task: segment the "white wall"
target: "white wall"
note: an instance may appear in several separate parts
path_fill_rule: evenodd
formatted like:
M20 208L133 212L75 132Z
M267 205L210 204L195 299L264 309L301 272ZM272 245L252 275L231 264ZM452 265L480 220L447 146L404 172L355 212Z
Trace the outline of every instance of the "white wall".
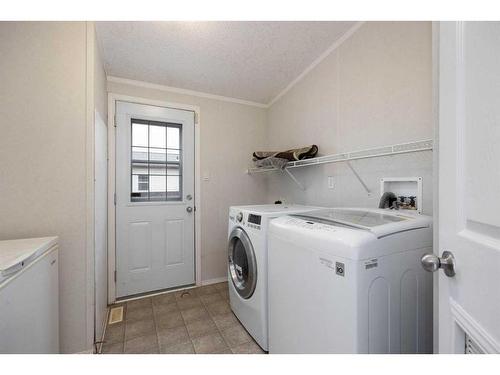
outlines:
M268 149L281 149L316 143L322 155L425 139L433 139L432 111L431 22L367 22L269 108L267 119ZM330 206L378 206L380 177L423 176L424 213L432 214L432 152L421 153L362 160L351 163L374 193L370 198L345 164L333 164L292 170L298 179L308 187L303 193L285 176L274 174L267 176L269 191L268 202L279 198L300 203ZM334 176L334 190L327 188L327 176Z
M87 316L86 188L87 184L86 175L86 24L82 22L49 22L45 23L1 22L0 27L0 157L0 239L7 239L54 235L60 237L60 343L63 352L77 352L89 349L87 331L89 324Z
M226 272L228 209L232 205L264 203L266 187L264 182L246 174L245 170L251 161L251 155L254 150L261 147L265 142L266 109L218 100L187 95L115 82L108 82L108 92L196 106L200 106L201 168L201 178L208 175L209 181L201 180L201 230L202 280L206 281L224 277Z

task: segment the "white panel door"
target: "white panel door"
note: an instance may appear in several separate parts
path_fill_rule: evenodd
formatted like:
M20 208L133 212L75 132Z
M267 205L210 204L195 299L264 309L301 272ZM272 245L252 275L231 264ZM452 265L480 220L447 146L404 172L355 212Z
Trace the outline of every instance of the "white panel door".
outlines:
M94 212L95 238L94 243L95 249L94 264L95 294L95 322L94 326L95 332L95 338L98 342L102 336L106 319L107 305L107 193L107 178L108 174L107 165L107 126L97 111L95 113L95 145L94 152L95 174L94 183L95 205Z
M117 102L116 107L116 264L117 271L116 298L158 290L187 285L194 284L194 112L169 108L124 102Z
M500 22L445 22L440 24L439 151L439 255L448 250L454 255L456 275L450 277L439 269L439 353L465 353L467 340L471 340L480 351L496 353L500 352L500 47Z

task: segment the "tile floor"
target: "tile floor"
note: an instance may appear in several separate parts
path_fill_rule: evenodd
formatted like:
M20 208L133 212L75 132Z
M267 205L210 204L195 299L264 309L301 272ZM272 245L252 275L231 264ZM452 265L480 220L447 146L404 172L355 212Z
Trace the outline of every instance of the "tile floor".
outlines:
M138 353L203 354L253 354L264 353L247 332L231 311L228 301L228 283L220 283L211 285L149 297L142 298L124 303L124 322L107 325L104 343L102 347L102 353Z

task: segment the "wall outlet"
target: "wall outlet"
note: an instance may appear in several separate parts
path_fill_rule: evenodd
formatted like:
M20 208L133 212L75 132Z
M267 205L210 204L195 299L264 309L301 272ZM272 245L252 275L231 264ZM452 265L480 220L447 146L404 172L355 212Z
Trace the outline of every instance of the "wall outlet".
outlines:
M327 179L328 189L334 189L334 177L332 176L328 176Z

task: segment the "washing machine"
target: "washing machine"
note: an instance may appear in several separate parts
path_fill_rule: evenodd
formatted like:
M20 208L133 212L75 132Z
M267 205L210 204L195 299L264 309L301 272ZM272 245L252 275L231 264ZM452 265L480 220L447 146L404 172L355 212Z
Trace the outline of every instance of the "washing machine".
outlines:
M230 208L229 212L228 245L228 273L229 295L231 309L249 333L264 350L268 350L267 266L267 234L270 220L283 215L305 213L318 209L318 207L295 205L274 204L274 205L236 206Z
M268 253L269 271L269 353L432 353L432 275L421 268L420 259L425 253L432 253L432 220L428 216L409 214L398 211L371 209L329 209L311 213L283 216L271 221L269 229Z

